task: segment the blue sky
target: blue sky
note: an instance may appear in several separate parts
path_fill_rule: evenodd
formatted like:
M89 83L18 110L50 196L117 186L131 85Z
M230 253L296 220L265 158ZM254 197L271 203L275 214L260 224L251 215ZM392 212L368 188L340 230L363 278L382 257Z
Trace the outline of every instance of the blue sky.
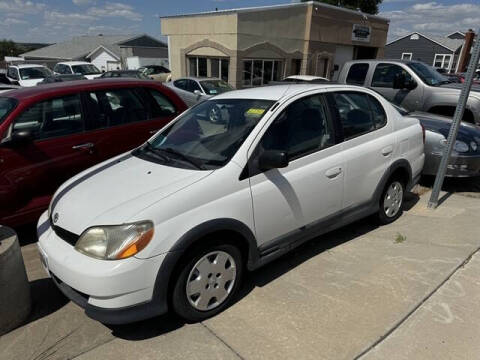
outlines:
M292 2L292 0L164 0L157 1L135 0L26 0L0 0L0 38L8 38L16 41L33 42L56 42L81 34L114 34L146 33L160 38L160 27L159 16L223 9L254 6L261 6ZM476 29L480 24L480 0L438 0L434 1L404 0L383 0L380 15L391 19L389 35L390 40L414 31L437 35L445 34L458 30Z

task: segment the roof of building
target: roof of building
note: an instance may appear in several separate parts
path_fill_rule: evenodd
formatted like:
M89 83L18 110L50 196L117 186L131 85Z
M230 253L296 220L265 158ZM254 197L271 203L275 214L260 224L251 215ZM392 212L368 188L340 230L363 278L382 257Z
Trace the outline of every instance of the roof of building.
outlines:
M185 14L179 14L167 16L162 16L159 18L177 18L195 16L200 16L223 15L237 13L243 13L265 11L280 9L285 8L298 7L302 7L310 5L315 5L316 7L320 7L337 10L350 13L351 14L356 14L363 17L367 17L388 22L391 20L377 15L373 15L354 10L349 9L315 1L308 1L306 2L297 2L293 3L276 5L253 7L231 9L219 10L195 13Z
M83 58L99 47L102 46L114 53L120 56L121 52L120 48L123 44L142 37L148 37L155 41L160 45L166 46L164 43L152 38L148 35L145 34L129 35L85 35L73 37L72 39L21 54L21 56L26 57L57 59L66 59L73 60Z
M457 50L462 46L463 46L464 40L460 39L450 39L452 38L438 36L428 35L421 33L417 32L413 32L401 37L394 40L386 44L387 46L398 41L411 36L415 34L419 35L431 41L436 43L441 46L445 47L453 52Z

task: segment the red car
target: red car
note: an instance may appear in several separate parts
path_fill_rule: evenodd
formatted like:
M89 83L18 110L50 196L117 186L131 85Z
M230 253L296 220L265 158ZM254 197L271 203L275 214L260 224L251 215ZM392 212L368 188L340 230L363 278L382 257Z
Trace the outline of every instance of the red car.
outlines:
M140 145L171 120L187 108L184 102L171 90L153 81L118 79L101 79L59 83L10 91L0 94L0 224L14 226L36 221L40 215L47 207L54 192L63 182L77 173L100 162Z

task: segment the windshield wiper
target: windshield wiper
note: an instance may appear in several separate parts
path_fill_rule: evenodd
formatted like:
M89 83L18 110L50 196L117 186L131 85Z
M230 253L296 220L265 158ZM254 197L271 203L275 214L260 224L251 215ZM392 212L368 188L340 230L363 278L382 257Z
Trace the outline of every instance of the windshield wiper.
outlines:
M160 153L160 149L155 148L151 143L147 141L146 143L146 147L145 147L149 152L153 154L158 158L165 162L169 162L170 160L169 158Z
M170 147L169 148L161 149L156 149L176 156L192 165L196 168L200 170L204 170L204 167L196 161L185 155L181 153Z

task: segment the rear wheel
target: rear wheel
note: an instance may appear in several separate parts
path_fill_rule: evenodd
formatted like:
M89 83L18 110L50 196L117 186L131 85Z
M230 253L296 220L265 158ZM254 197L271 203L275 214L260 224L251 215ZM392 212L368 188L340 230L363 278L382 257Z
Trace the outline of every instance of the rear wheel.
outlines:
M393 179L388 182L381 197L379 207L378 217L381 224L388 224L396 220L402 215L403 211L403 200L405 191L405 187L403 183L397 179Z
M190 254L182 264L175 280L172 296L172 305L175 312L184 319L191 322L201 321L223 311L231 302L240 285L243 273L243 265L241 251L231 244L212 244Z

